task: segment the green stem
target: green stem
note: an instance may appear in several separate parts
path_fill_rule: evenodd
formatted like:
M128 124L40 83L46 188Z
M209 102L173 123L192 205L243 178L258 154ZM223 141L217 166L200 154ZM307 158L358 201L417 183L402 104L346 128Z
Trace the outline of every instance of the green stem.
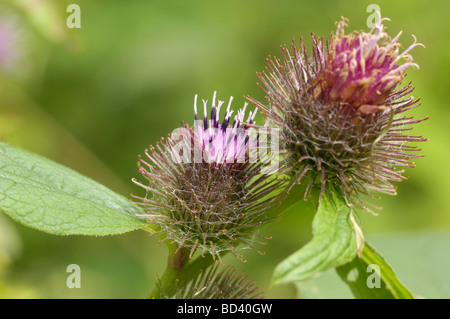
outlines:
M162 297L162 293L170 295L175 288L178 281L185 267L189 260L189 252L186 248L182 248L178 249L178 246L173 242L167 244L169 251L167 266L165 271L159 282L149 296L150 299L158 299ZM162 288L165 291L161 291Z
M213 258L204 257L200 256L190 262L189 255L189 249L183 248L178 249L178 244L171 242L173 243L168 243L169 253L167 266L165 271L159 282L149 296L150 299L159 299L164 297L164 295L170 296L174 294L178 285L183 285L190 279L195 278L200 271L205 269L213 263Z

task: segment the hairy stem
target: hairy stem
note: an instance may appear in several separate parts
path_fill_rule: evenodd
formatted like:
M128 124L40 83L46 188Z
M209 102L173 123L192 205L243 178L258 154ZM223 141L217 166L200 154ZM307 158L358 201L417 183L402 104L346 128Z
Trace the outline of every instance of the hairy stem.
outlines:
M168 243L169 253L167 266L165 271L155 288L149 295L149 299L158 299L173 295L178 285L184 285L189 280L196 277L199 272L210 266L213 262L213 257L204 257L200 256L191 261L189 258L189 249L183 248L178 249L178 245L172 242L173 243Z

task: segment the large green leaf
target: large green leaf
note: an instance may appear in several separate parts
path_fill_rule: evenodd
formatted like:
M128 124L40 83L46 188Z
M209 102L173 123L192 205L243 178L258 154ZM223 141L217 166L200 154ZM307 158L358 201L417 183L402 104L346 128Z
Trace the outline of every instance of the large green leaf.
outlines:
M317 210L313 223L313 238L309 243L280 263L276 268L273 275L273 283L278 284L301 281L309 278L328 269L347 263L354 259L358 251L357 245L359 228L353 220L352 211L337 193L330 191L330 196L324 195Z
M68 168L42 157L4 143L0 143L0 210L2 210L15 220L27 226L50 233L60 235L73 235L77 234L90 235L109 235L122 233L146 226L146 222L133 216L141 212L125 198L100 184Z
M350 288L356 298L367 299L410 299L414 298L411 292L401 283L392 269L381 255L372 247L366 242L361 257L357 257L351 262L335 269L341 278Z

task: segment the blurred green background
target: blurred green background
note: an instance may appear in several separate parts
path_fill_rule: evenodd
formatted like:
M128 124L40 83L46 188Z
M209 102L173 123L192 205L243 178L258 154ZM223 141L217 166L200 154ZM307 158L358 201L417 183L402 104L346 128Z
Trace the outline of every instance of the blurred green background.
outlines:
M301 37L310 49L310 33L327 37L334 29L334 22L344 16L350 19L349 29L366 29L367 6L373 2L380 6L382 15L392 19L386 23L391 36L403 30L400 40L406 48L413 42L412 33L427 47L414 49L412 53L421 70L410 70L407 78L416 88L413 95L422 97L423 106L410 112L417 118L430 116L429 120L416 126L414 133L431 139L423 147L425 158L417 160L417 167L406 172L410 179L398 185L398 196L384 197L376 203L384 207L378 216L361 213L365 235L390 262L400 278L417 296L427 298L450 298L450 147L450 109L448 103L450 64L450 46L446 38L450 32L450 1L442 0L429 3L421 1L269 1L263 0L241 1L62 1L0 0L0 140L43 155L83 173L124 195L140 191L129 181L138 175L136 167L137 157L147 147L179 126L182 120L193 123L193 95L210 100L215 89L222 100L234 95L234 109L241 107L247 94L262 99L263 95L256 85L255 71L263 71L267 55L280 56L279 46ZM144 298L153 287L155 276L164 271L167 254L165 247L142 231L111 237L57 237L26 228L13 222L5 215L0 215L0 298ZM265 257L249 250L244 252L247 264L227 255L226 261L242 270L264 290L266 298L350 298L350 293L332 271L301 285L270 286L270 277L276 265L310 239L313 213L304 203L284 214L281 221L266 226L261 233L273 237L264 248ZM66 28L67 7L72 2L81 7L81 29ZM81 266L81 289L68 289L66 267L74 263Z

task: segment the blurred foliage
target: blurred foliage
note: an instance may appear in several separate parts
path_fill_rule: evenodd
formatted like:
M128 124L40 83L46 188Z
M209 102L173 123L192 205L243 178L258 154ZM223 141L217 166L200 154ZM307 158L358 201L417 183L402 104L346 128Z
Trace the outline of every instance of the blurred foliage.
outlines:
M144 149L179 126L182 120L193 123L193 94L210 99L215 89L223 100L234 95L235 110L244 103L244 95L264 97L256 85L255 72L264 70L267 55L280 55L279 45L302 37L309 48L311 32L327 37L334 28L334 22L345 16L350 19L349 29L366 29L367 7L373 1L236 1L120 1L0 0L0 43L9 43L0 54L0 140L46 156L102 183L126 196L137 191L129 180L137 175L136 158ZM377 217L362 213L363 230L369 238L380 238L374 244L392 265L401 279L417 295L432 298L450 298L450 279L447 275L450 243L449 157L450 113L447 103L450 67L449 44L445 40L450 31L450 1L440 0L429 4L419 0L390 2L377 0L383 14L392 20L386 23L392 35L404 30L400 41L407 47L413 40L412 33L428 48L416 48L412 53L421 70L409 71L408 78L417 87L413 95L421 97L424 106L411 112L416 117L431 116L429 120L417 126L413 133L431 138L422 148L426 158L417 160L417 168L407 171L411 179L398 185L398 195L376 201L384 208ZM3 216L0 222L0 298L142 298L154 285L154 275L163 273L166 257L165 247L141 231L114 237L57 237L22 227ZM264 228L262 232L273 237L265 248L266 256L245 251L246 265L228 256L226 261L245 271L266 293L268 298L292 298L297 296L296 286L291 285L269 288L273 268L311 237L312 210L301 202L279 221ZM82 271L82 289L66 288L66 266L73 263L79 264ZM67 4L74 2L81 6L81 29L68 29L65 25ZM321 290L341 296L347 288L342 284L336 284L326 275L319 277Z

